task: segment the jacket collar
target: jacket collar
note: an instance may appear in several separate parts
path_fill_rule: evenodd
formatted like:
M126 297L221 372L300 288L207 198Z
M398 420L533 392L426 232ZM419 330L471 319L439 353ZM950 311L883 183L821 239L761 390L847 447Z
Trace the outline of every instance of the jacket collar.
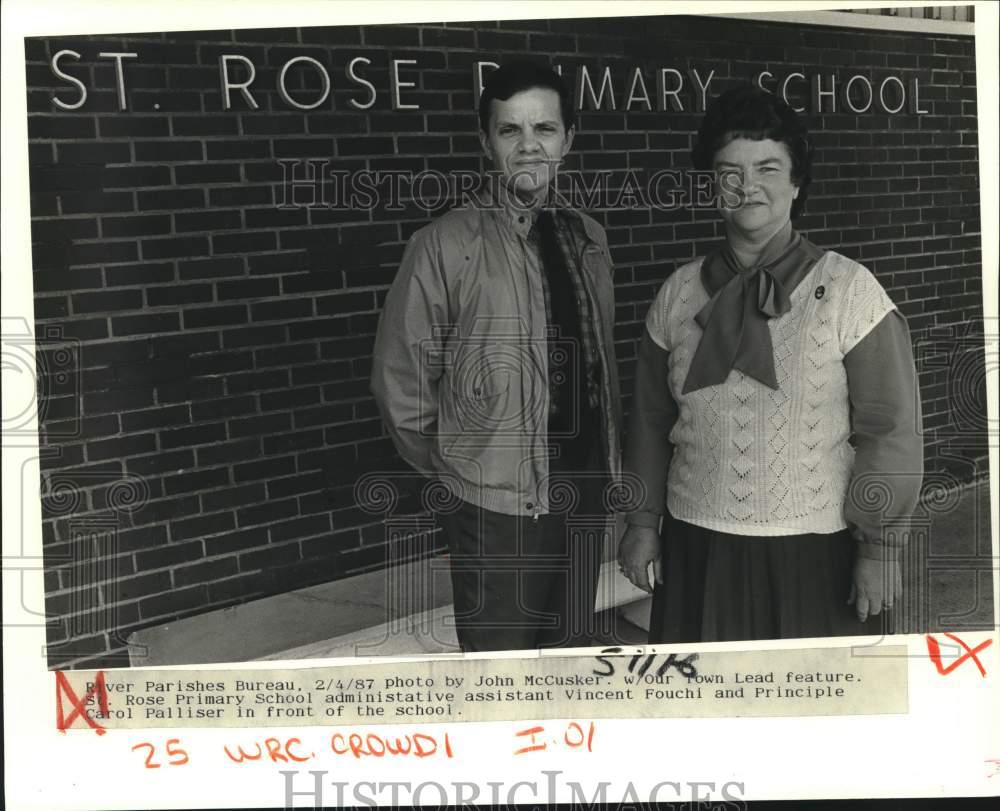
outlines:
M568 198L554 186L550 187L548 198L544 204L529 205L514 196L506 186L498 184L491 186L484 200L488 209L494 211L514 233L526 239L541 208L551 209L559 215L572 218L581 225L589 241L597 243L601 242L601 227L589 218L583 217L570 204Z

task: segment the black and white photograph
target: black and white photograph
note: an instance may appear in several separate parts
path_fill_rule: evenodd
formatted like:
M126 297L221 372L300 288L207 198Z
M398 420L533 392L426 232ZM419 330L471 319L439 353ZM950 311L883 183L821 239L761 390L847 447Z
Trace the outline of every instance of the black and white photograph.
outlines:
M52 671L348 659L631 650L646 645L833 640L994 631L996 610L990 464L999 429L987 413L988 381L996 378L998 326L984 297L983 229L979 89L997 78L977 75L977 5L708 13L691 4L666 4L659 14L559 15L560 5L513 4L521 19L486 20L471 3L467 20L340 24L332 3L327 24L245 25L236 3L225 27L60 32L56 21L23 40L25 142L21 156L30 229L30 267L3 269L31 277L31 311L3 308L4 378L34 375L34 397L4 404L4 445L23 452L3 500L19 510L21 541L5 543L5 590L45 627L39 667Z
M48 650L51 667L183 664L361 651L386 654L836 636L991 625L986 393L979 218L975 63L972 38L692 16L126 34L26 39L35 333ZM957 555L979 563L956 573L941 563Z

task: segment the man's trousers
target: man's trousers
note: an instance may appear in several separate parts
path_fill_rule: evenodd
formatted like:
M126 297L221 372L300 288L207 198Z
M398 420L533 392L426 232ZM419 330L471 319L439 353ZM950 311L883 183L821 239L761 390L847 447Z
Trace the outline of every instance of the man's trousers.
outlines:
M462 501L457 510L438 517L449 549L457 636L463 651L513 650L546 647L581 647L593 644L595 603L608 515L603 496L608 479L596 461L596 449L584 471L554 471L550 477L550 513L534 517L499 514Z

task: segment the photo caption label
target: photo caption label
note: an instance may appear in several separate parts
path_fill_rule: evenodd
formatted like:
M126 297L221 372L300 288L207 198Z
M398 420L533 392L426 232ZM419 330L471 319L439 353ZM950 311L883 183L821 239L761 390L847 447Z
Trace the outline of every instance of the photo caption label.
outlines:
M637 655L610 648L593 657L547 657L493 660L450 660L374 665L271 670L181 670L77 671L56 673L56 699L63 728L122 729L201 727L246 727L421 723L570 718L756 717L806 715L897 714L909 711L905 647L886 647L880 657L856 657L850 648Z

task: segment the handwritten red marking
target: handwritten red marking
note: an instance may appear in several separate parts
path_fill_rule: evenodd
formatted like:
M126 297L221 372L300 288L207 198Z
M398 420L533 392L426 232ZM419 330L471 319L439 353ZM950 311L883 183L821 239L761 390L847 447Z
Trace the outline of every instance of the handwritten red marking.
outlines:
M267 738L264 743L268 754L273 762L283 762L287 763L289 759L288 756L282 753L282 743L276 738Z
M166 743L166 749L168 756L172 758L176 757L179 759L170 759L170 765L183 765L189 763L189 758L185 750L178 745L172 748L172 745L181 743L179 739L168 739Z
M405 756L410 755L419 758L428 757L438 753L439 742L434 736L418 732L395 738L385 738L375 733L351 733L347 735L337 732L332 735L330 741L331 750L337 755L350 755L357 759L365 757ZM454 757L449 735L445 733L442 741L445 757L450 758Z
M987 774L987 777L990 778L1000 776L1000 758L994 758L992 759L986 759L984 762L987 764L992 764L992 771Z
M593 751L592 747L595 725L593 721L590 722L588 732L585 734L583 729L579 723L574 721L569 723L564 734L564 741L568 746L576 748L586 744L587 751ZM571 730L575 730L574 739L571 741L570 734Z
M168 765L175 766L185 765L190 761L187 752L179 746L180 740L175 738L167 740L165 748L169 758ZM134 751L148 746L148 751L144 763L145 769L156 769L161 768L161 764L154 761L155 747L151 742L141 742L132 746L131 750Z
M942 663L940 645L934 636L926 634L926 642L929 656L941 676L949 674L970 658L974 661L982 676L986 677L986 671L976 654L988 647L992 643L993 639L987 639L972 650L963 640L951 633L945 632L944 635L962 647L967 652L945 667Z
M533 751L541 751L546 749L547 743L537 743L535 739L535 735L544 731L544 727L540 726L536 726L519 731L515 733L517 737L524 736L530 736L531 744L515 751L514 754L517 755Z
M247 760L255 761L260 759L263 753L259 743L255 743L256 752L252 753L243 749L242 745L238 745L238 756L234 756L230 751L228 745L224 745L224 750L227 756L234 762L241 763Z
M284 740L273 737L269 737L260 742L255 742L252 749L248 746L245 750L242 744L238 745L236 755L231 751L228 745L223 746L224 752L232 762L241 763L269 758L272 763L304 762L310 760L312 755L296 754L292 749L293 745L302 747L302 742L297 736Z
M564 734L564 742L571 747L576 747L582 745L585 740L583 729L577 722L574 721L569 723ZM578 740L570 740L570 732L575 729L579 736Z
M143 747L148 747L148 752L146 756L144 764L146 769L156 769L161 767L160 764L153 761L153 756L155 752L155 748L152 743L142 742L132 746L132 752Z
M57 729L64 734L78 716L82 717L89 727L95 730L98 735L103 735L107 730L86 714L85 705L96 696L101 715L107 717L109 713L104 671L98 671L94 682L87 691L82 700L78 698L69 683L63 671L56 671L56 685ZM73 709L69 715L64 715L64 697L68 700Z

